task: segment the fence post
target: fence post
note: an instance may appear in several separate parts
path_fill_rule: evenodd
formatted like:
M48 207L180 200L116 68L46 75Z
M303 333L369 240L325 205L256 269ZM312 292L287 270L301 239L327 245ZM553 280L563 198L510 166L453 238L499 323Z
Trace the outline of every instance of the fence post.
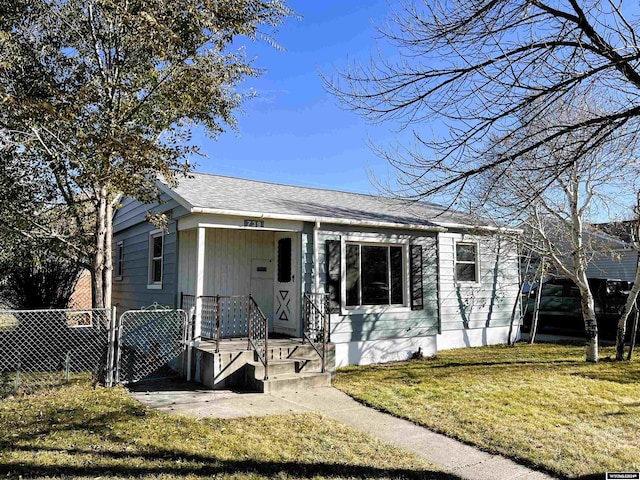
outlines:
M17 393L19 388L20 382L20 375L21 363L22 362L18 361L16 370L14 386L14 393Z
M186 375L187 381L191 381L192 356L193 338L193 329L194 327L193 322L195 322L195 306L189 310L187 322L187 332L186 336L187 344L187 366Z
M71 361L70 360L70 356L71 352L67 350L65 361L65 383L69 384L70 376L70 365Z
M120 383L120 371L121 367L120 363L121 357L121 353L120 342L122 338L122 334L123 314L118 318L117 316L116 319L117 319L115 323L116 327L114 332L115 336L114 346L114 381L116 385Z

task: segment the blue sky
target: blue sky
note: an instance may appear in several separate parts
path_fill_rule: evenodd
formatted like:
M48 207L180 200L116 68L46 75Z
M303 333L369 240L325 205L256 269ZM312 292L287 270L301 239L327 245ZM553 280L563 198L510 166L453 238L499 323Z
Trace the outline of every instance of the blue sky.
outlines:
M384 20L389 10L387 1L367 0L291 0L287 3L300 15L300 19L289 19L275 38L287 50L279 51L263 43L247 44L248 57L256 57L255 65L267 70L260 78L243 84L240 89L253 88L259 96L247 102L238 117L239 133L229 131L215 140L198 135L196 139L207 158L197 158L197 171L275 182L367 193L376 192L369 179L369 169L382 178L389 174L387 163L375 155L367 144L370 138L377 144L388 144L395 135L390 127L371 127L355 113L340 108L335 97L324 90L319 72L329 75L346 66L349 60L368 60L371 51L375 50L375 25Z

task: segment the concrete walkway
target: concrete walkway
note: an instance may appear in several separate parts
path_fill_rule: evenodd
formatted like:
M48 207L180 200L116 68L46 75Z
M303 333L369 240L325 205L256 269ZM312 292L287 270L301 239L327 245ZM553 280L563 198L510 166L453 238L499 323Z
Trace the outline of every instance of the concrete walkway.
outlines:
M138 391L132 391L131 395L148 407L167 412L195 417L208 417L227 418L309 412L318 412L393 445L420 456L444 471L468 480L539 480L556 478L547 474L532 470L503 457L487 453L406 421L364 406L333 387L312 389L296 392L279 393L275 395L194 389L193 384L174 384L172 389L169 385L152 386L147 390L143 387Z

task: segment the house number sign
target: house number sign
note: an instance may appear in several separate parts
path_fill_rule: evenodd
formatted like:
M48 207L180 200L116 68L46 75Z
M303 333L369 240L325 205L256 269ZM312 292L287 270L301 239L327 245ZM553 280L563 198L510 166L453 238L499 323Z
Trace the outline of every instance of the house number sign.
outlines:
M264 227L264 220L253 220L245 219L244 221L244 225L245 227L262 228Z

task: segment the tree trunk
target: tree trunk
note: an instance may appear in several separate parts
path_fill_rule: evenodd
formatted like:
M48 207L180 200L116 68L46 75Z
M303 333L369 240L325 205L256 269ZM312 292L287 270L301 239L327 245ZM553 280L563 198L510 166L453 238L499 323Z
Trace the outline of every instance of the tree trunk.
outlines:
M634 284L629 294L617 326L616 341L616 360L620 361L624 360L624 341L626 333L626 326L628 318L633 309L640 290L640 264L637 266L634 280Z
M113 202L108 198L106 202L105 229L105 238L104 242L105 248L105 257L103 273L104 285L103 292L104 304L106 308L110 308L112 304L112 290L113 268L113 249L112 245L113 225Z
M581 303L586 335L586 362L598 362L598 329L593 295L587 285L586 292L581 285Z
M529 270L531 262L531 256L529 253L525 270L525 274L520 278L518 292L512 309L509 327L508 338L508 345L511 346L515 345L516 342L512 339L514 322L516 313L518 306L520 306L520 310L519 323L521 324L523 319L526 314L526 305L523 313L522 304L522 291L523 287L527 280L527 274ZM530 293L530 289L527 296L528 300Z
M617 325L616 340L616 360L620 361L624 360L624 351L626 331L626 325L629 317L634 307L638 294L640 291L640 269L637 269L633 287L630 292Z
M105 308L105 284L104 279L105 257L106 221L107 207L107 191L105 186L97 187L98 191L98 202L96 214L96 226L95 247L92 276L92 280L93 308Z
M629 350L627 357L627 361L631 361L635 345L635 342L638 331L638 326L640 314L636 304L635 313L633 325L631 331L631 336Z
M532 344L535 342L535 336L536 336L539 317L539 310L544 279L546 266L545 263L547 259L543 258L540 265L540 275L538 281L538 287L536 293L536 300L533 313L532 314L532 323L530 333L530 339L529 343Z

